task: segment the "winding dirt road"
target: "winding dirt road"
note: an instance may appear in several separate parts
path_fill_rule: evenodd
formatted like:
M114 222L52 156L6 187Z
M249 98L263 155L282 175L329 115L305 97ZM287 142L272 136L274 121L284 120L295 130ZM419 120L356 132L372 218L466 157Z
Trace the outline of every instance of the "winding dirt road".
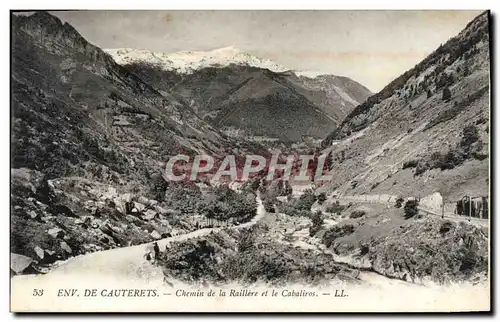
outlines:
M71 258L57 266L48 273L44 275L21 275L13 277L13 280L19 279L26 280L33 279L65 277L75 276L80 279L85 278L93 279L98 276L104 278L109 278L117 280L143 280L149 282L153 281L161 282L163 279L163 273L160 267L155 266L149 261L144 256L152 246L153 242L139 245L106 250L87 254ZM261 198L257 195L257 211L255 216L248 222L238 225L230 227L220 227L200 229L192 232L163 239L157 241L162 253L170 242L179 242L206 236L212 233L216 233L224 229L238 229L250 227L254 225L261 220L266 213Z

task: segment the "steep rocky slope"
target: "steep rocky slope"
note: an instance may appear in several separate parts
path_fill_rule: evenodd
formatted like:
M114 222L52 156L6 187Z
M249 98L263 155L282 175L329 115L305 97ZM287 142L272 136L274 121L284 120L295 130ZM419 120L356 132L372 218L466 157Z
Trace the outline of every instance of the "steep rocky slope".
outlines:
M124 59L114 51L110 51L119 61L160 92L172 95L191 106L200 116L219 128L250 136L263 136L280 139L284 141L298 141L304 136L323 138L330 128L336 127L347 114L357 105L362 102L371 94L369 90L358 83L347 78L330 75L323 75L315 78L299 77L294 73L263 64L252 63L253 60L245 61L229 59L222 64L205 64L192 69L187 72L172 68L166 56L158 56L144 55L140 58Z
M417 216L410 219L405 219L404 208L388 207L382 204L354 204L342 207L338 213L330 214L327 210L332 209L333 203L329 201L319 207L329 219L337 223L331 227L324 225L315 235L327 249L335 254L335 260L366 270L372 271L385 276L417 283L431 284L435 283L440 284L468 281L478 282L487 280L488 268L488 227L477 227L466 222L456 222L436 217Z
M334 164L332 169L334 176L333 181L326 184L322 189L341 193L356 194L383 192L397 195L422 197L438 191L448 203L458 200L465 195L488 196L489 186L489 123L490 113L489 94L490 90L489 15L485 12L470 22L460 34L451 39L413 68L405 73L353 110L337 129L332 132L322 143L324 150L333 152Z
M113 59L99 48L86 41L72 26L45 12L38 12L30 16L12 16L12 126L11 183L12 187L11 250L46 262L84 252L156 239L173 230L188 230L193 228L182 222L183 218L165 204L165 191L173 188L162 178L165 162L174 154L182 153L190 155L205 153L217 158L233 152L236 147L240 153L262 151L259 145L233 141L197 116L190 108L169 95L163 95L125 68L115 63ZM186 198L190 194L179 189L178 194Z
M315 77L297 76L292 73L286 78L297 86L297 90L317 105L320 109L333 118L341 121L357 106L363 102L372 95L369 89L357 82L349 78L340 76L330 75L319 75Z

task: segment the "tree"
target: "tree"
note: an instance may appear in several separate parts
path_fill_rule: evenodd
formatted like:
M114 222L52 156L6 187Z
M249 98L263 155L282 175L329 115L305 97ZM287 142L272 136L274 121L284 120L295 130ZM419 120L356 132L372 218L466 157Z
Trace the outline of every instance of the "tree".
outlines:
M323 170L327 171L331 170L331 169L333 165L333 159L332 152L329 152L326 156Z
M462 138L459 144L463 147L468 147L475 142L479 140L479 135L477 127L472 124L465 127L462 132Z
M292 195L293 191L293 189L288 180L287 179L284 183L284 192L283 192L285 196L289 196Z
M429 99L432 95L432 93L431 89L428 89L427 92L427 99Z
M449 87L445 87L443 90L442 95L442 101L443 99L446 103L447 102L451 99L451 93L449 89Z
M304 210L309 211L316 200L317 198L314 193L310 188L303 193L297 201L295 205L295 207L299 210Z
M470 73L468 66L465 66L463 72L464 72L464 76L468 76Z
M405 219L408 219L413 217L418 214L418 201L414 199L413 199L406 201L404 208L404 215Z
M315 235L321 228L324 222L323 215L321 211L317 211L317 212L311 214L312 226L310 229L310 235L311 237Z
M275 212L274 205L273 201L270 199L265 199L263 202L264 207L266 211L266 212L273 213Z

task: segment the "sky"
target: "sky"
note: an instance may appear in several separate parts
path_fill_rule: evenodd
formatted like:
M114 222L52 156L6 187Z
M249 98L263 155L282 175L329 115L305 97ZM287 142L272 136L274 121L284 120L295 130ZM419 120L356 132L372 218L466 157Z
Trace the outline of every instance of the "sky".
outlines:
M259 57L270 59L285 67L310 74L332 74L349 77L376 92L380 90L391 81L415 65L443 43L460 32L481 11L252 11L206 11L60 11L51 13L74 26L88 41L104 49L123 48L144 49L159 52L200 51L232 46Z

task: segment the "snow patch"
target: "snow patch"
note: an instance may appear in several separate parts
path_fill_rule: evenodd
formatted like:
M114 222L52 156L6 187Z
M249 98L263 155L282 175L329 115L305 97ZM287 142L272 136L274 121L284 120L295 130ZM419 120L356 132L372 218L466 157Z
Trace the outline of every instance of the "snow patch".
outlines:
M216 66L226 66L233 64L250 66L268 69L274 72L282 72L290 70L267 59L262 59L240 50L232 46L208 51L185 51L174 53L169 53L153 52L146 50L140 50L128 48L108 49L103 50L111 55L118 64L123 65L134 63L145 63L159 67L164 70L174 71L185 74L189 74L199 69Z

